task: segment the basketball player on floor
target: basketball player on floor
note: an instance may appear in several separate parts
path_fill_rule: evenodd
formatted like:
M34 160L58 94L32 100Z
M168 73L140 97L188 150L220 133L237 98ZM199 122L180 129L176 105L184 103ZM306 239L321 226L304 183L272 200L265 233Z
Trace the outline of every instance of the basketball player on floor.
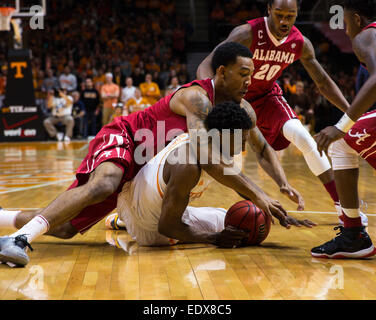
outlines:
M223 43L235 41L249 47L252 52L255 69L248 91L244 98L251 104L257 115L257 125L268 142L276 151L286 149L291 142L301 151L312 173L318 177L333 200L339 216L342 215L331 166L327 157L318 153L315 141L298 119L296 114L290 107L282 95L283 93L276 81L282 74L283 70L296 61L300 61L322 93L329 101L345 112L349 105L337 86L317 61L312 44L294 25L299 9L299 0L269 0L268 9L269 16L255 19L235 28ZM197 78L202 79L213 76L212 60L213 54L212 52L200 65L197 71ZM368 225L368 219L362 213L364 225Z
M242 99L247 90L254 69L251 51L239 43L228 43L218 48L213 60L216 72L214 79L197 80L184 86L170 96L165 97L148 109L125 117L104 127L90 143L89 152L76 172L76 180L69 189L60 195L35 217L35 213L23 214L14 213L0 214L0 226L15 226L21 229L8 237L0 237L0 260L5 262L13 260L15 264L25 265L29 261L23 249L38 236L47 233L68 238L78 233L82 233L104 218L116 207L118 194L126 181L132 180L143 165L156 154L160 141L163 146L177 135L188 130L205 130L204 121L208 113L216 104L227 101L242 102L242 106L252 115L253 111L247 102ZM252 201L270 217L275 216L284 226L288 225L285 210L278 201L270 198L248 178L241 173L223 174L230 169L223 163L213 165L200 163L202 168L219 182L231 188ZM284 194L299 204L299 209L304 209L304 202L300 194L289 185L275 152L265 140L256 127L249 136L249 141L265 171L274 179ZM142 139L141 129L150 128L153 139ZM205 150L210 154L211 145L206 143L198 149L198 154ZM136 153L142 150L151 157L145 159ZM157 122L161 120L164 126L162 132Z
M245 232L224 226L226 210L221 208L203 207L199 208L188 206L192 200L199 198L213 180L206 172L201 169L197 162L189 161L190 143L189 133L184 133L175 139L143 167L132 181L125 184L122 191L119 195L117 207L120 219L125 223L128 232L137 243L142 246L151 246L172 245L178 242L189 243L208 243L223 247L230 248L240 245L242 241L248 239L249 235ZM223 130L230 130L230 138L229 155L233 162L235 156L245 150L245 144L254 125L247 112L234 102L226 102L215 106L209 113L206 119L205 124L208 131L217 129L221 138L218 142L221 152ZM291 225L311 227L316 224L308 220L291 222L295 218L289 217ZM237 128L242 130L242 137L237 142L234 138L234 132Z
M224 222L227 210L221 208L203 207L199 208L187 206L191 201L200 197L213 180L190 155L191 148L189 134L185 133L176 138L141 169L133 180L125 183L121 192L118 196L117 206L120 219L126 224L128 232L137 243L142 246L154 246L173 245L179 243L208 243L227 248L232 248L240 245L249 238L249 234L229 226L225 228ZM244 151L248 137L255 129L256 119L254 115L250 116L240 105L234 102L226 102L215 106L209 113L205 121L207 131L218 130L220 139L216 142L220 153L224 153L222 133L226 130L230 131L228 155L234 166L235 162L234 157ZM298 227L303 226L310 228L317 225L309 220L299 221L290 216L286 216L287 228L293 225ZM239 140L234 140L234 132L237 128L243 132Z
M344 227L337 227L340 231L339 235L332 240L311 250L312 256L322 258L363 258L375 255L376 251L369 236L361 222L359 204L358 188L359 166L359 155L367 161L376 170L376 111L365 113L376 101L376 0L344 0L345 11L346 33L351 39L354 52L362 64L366 66L370 74L370 78L366 82L341 120L334 126L326 128L315 136L319 152L327 151L329 146L329 155L332 159L335 179L343 212Z

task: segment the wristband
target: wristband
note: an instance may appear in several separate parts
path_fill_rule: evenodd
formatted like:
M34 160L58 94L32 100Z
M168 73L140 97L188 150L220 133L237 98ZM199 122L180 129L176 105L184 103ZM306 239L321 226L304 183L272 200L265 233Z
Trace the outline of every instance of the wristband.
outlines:
M347 133L351 128L354 124L355 122L345 113L343 116L335 126L336 128L345 133Z

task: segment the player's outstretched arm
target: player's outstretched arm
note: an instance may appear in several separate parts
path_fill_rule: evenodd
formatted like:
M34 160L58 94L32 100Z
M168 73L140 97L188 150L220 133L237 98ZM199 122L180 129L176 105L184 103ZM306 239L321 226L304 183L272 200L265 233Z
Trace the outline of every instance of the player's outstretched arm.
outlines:
M169 179L163 199L161 216L159 221L158 232L167 237L175 239L185 243L208 243L227 248L231 248L240 245L241 241L249 236L243 231L231 228L227 228L221 232L215 233L203 232L182 222L182 217L188 205L190 192L197 183L200 177L201 171L198 165L174 165L170 167Z
M250 47L252 42L252 37L251 26L248 24L243 24L233 29L231 33L229 34L228 38L221 43L213 50L209 56L205 58L199 66L197 70L197 79L205 79L214 77L214 72L211 67L211 63L213 55L216 49L221 45L227 42L237 42L247 47Z
M330 102L344 112L346 112L350 105L343 95L339 88L324 69L319 63L316 58L313 46L311 42L308 38L304 37L304 42L302 55L300 59L302 64L320 91L326 98Z
M303 198L298 191L291 187L287 180L285 173L283 169L275 151L268 143L265 139L261 132L256 125L250 131L248 142L252 149L256 154L257 159L260 165L267 174L276 182L280 189L281 194L282 193L298 204L298 211L304 210L305 203ZM255 113L250 104L246 101L242 99L242 107L247 111L251 118L254 125L257 121L257 117Z

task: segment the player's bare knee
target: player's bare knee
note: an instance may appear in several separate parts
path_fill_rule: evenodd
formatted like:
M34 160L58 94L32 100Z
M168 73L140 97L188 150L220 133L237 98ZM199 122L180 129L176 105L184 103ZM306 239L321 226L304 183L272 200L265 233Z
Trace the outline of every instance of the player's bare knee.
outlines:
M115 165L111 163L105 163L96 169L93 175L87 184L87 189L88 197L94 201L99 202L104 200L114 193L118 188L120 184L123 174L122 170Z
M95 182L88 184L86 191L87 193L88 199L89 199L91 203L97 203L103 201L111 195L117 190L117 185L115 184L111 181L105 181L105 180L101 182Z
M90 198L97 202L99 201L103 201L104 200L114 193L118 188L121 180L117 176L107 175L108 176L104 176L100 179L95 179L92 181L88 183L88 189L87 191Z

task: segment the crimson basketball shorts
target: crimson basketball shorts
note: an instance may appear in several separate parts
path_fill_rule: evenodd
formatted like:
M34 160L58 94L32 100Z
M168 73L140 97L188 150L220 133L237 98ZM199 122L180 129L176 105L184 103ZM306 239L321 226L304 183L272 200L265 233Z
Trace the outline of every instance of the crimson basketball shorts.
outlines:
M257 116L257 125L268 143L270 144L273 149L277 151L282 150L288 147L290 143L282 134L282 128L287 121L298 118L296 114L282 95L276 95L271 93L257 100L250 102Z
M344 138L347 144L353 149L374 168L376 169L376 110L371 112L364 114L354 125L349 131Z
M69 189L72 189L84 185L88 180L91 173L101 164L107 161L111 162L123 170L123 177L120 185L117 191L102 202L87 207L80 212L75 218L70 221L71 225L81 233L83 233L105 217L117 207L117 197L125 182L131 180L137 173L137 167L134 162L133 158L135 146L131 135L124 121L116 121L104 127L90 143L88 153L76 172L76 179Z

